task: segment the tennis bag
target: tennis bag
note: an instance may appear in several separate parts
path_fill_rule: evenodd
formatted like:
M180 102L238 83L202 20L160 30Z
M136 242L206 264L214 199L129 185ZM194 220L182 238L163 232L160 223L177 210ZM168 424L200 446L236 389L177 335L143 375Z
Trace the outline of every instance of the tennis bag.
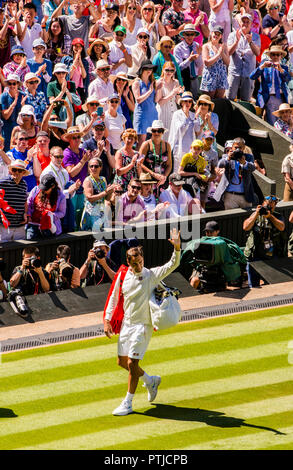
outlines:
M181 293L180 289L168 287L165 283L161 282L153 291L151 295L149 303L150 307L151 318L153 327L156 331L166 329L176 325L179 321L182 315L182 311L179 303L178 298Z

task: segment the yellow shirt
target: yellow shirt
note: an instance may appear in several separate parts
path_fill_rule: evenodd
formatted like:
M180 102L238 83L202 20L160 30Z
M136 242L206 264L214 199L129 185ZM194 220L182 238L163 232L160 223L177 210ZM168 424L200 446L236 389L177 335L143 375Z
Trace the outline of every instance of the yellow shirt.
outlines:
M196 168L196 172L200 174L206 173L205 172L205 171L207 164L206 160L201 156L199 155L197 160L196 161L191 152L184 154L183 156L180 165L183 169L189 164L194 165Z

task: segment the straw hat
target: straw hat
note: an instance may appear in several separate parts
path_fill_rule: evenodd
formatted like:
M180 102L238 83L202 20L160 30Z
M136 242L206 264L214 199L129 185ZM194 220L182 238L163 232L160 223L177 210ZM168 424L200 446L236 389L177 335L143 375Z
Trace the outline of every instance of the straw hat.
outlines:
M188 91L185 91L182 95L178 101L179 106L181 106L181 104L183 101L187 101L191 100L193 101L193 105L195 104L192 93Z
M139 181L143 184L149 184L156 183L159 181L152 179L152 178L150 174L148 173L141 173L140 178L139 176Z
M82 106L82 110L85 112L87 112L88 108L87 104L94 102L98 102L99 104L99 99L96 95L92 95L88 97L87 98L85 102Z
M278 107L280 108L272 113L275 116L280 117L280 114L284 111L290 111L292 114L293 110L293 107L292 109L288 103L283 103Z
M25 162L19 159L15 159L17 160L11 162L8 166L9 169L15 168L19 169L24 170L24 176L27 176L31 173L26 169L26 165Z
M172 49L175 45L175 44L173 40L168 36L163 36L160 40L156 45L156 49L159 50L161 49L161 45L165 42L171 42L172 46Z
M109 77L113 84L114 82L117 78L120 78L129 82L129 83L133 81L132 79L128 78L127 74L124 72L121 71L119 72L115 75L110 75L110 77Z
M107 42L101 39L95 39L91 44L89 47L87 51L87 55L90 56L91 53L94 46L100 44L104 46L107 52L109 50L109 46Z
M209 104L211 107L211 111L213 111L213 110L215 106L215 105L211 99L209 95L205 94L201 95L200 95L197 101L197 105L198 104L201 102L203 102Z
M189 32L194 33L195 37L199 36L200 34L196 29L194 25L190 23L185 25L184 28L179 34L180 37L184 37L184 33Z
M277 45L273 45L268 49L264 51L265 54L270 57L271 53L278 53L282 55L284 57L286 56L286 52L283 50L281 46Z
M73 136L81 136L84 134L80 131L79 126L71 126L73 127L69 127L67 132L63 135L61 137L64 141L68 142L68 139Z

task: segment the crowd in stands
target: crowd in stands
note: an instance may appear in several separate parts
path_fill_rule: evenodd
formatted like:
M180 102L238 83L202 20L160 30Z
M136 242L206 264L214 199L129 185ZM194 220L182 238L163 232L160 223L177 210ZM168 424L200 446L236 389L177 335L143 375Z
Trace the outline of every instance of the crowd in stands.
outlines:
M263 164L240 137L226 142L223 155L218 152L217 135L221 118L215 111L215 99L241 100L252 104L264 120L289 137L293 136L293 42L293 0L119 0L109 3L104 0L7 0L0 8L0 187L2 198L11 210L5 211L0 226L0 243L21 239L36 240L74 231L100 231L105 228L216 210L257 207L264 199L253 175L256 169L266 175ZM293 152L285 158L281 170L284 176L284 201L293 200Z

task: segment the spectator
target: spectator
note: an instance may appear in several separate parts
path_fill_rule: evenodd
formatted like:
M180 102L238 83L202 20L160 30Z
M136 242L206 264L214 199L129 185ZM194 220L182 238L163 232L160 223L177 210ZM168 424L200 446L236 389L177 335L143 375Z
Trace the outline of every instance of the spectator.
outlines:
M238 97L244 101L250 101L251 99L254 87L254 82L249 78L256 65L256 56L260 55L261 42L260 37L258 34L251 31L252 21L252 17L247 13L241 14L240 27L237 31L233 31L228 38L228 51L231 57L228 73L228 78L229 88L227 94L227 99L234 100Z
M37 156L37 158L40 163L42 173L43 172L45 168L49 165L51 161L50 156L50 149L49 147L50 143L50 139L48 133L43 131L39 131L36 138L36 143L28 152L28 158L32 158L31 157L35 152Z
M85 49L85 45L83 39L79 38L74 38L72 42L71 47L70 54L62 58L61 62L65 64L69 71L69 76L70 80L74 83L78 94L81 98L82 102L84 102L86 98L88 90L89 82L89 65L86 59Z
M90 159L88 164L89 172L89 176L86 177L83 183L85 202L80 226L81 230L94 231L100 231L109 225L108 218L108 213L106 200L108 195L115 190L115 184L107 185L106 179L102 176L100 174L102 167L102 161L96 157Z
M130 87L131 81L128 77L126 73L122 72L118 72L117 74L110 77L113 82L114 91L119 95L120 99L120 105L119 112L122 113L126 120L125 125L126 129L129 128L133 128L132 117L133 111L134 113L135 103L134 96L131 88Z
M195 100L197 99L199 91L199 81L198 76L202 74L202 69L201 46L194 40L200 35L193 24L186 24L180 34L183 39L180 43L175 46L174 51L174 57L180 68L183 83L186 91L191 91Z
M142 26L141 20L138 16L138 5L135 0L127 0L125 4L124 16L121 24L126 28L127 32L125 40L125 45L129 47L136 43L136 38L137 32Z
M140 152L134 150L134 146L138 140L137 132L133 129L128 129L123 132L122 137L124 144L122 148L116 152L115 157L115 168L116 174L114 180L115 183L121 185L123 192L127 191L128 186L131 180L135 180L139 177L137 167L137 160Z
M209 19L209 28L212 32L214 28L220 26L223 31L223 43L226 44L227 42L228 36L231 30L231 12L233 11L234 5L233 0L209 0L211 11Z
M139 194L141 190L141 182L137 179L131 179L129 183L127 188L127 192L120 197L117 202L116 209L116 213L115 222L123 225L135 222L146 211L146 207L144 202L142 198ZM146 220L146 214L145 216L143 220Z
M38 123L41 123L45 112L47 107L47 93L46 95L41 91L37 91L38 87L42 80L34 73L31 72L27 74L26 73L24 81L25 90L24 92L27 98L25 100L25 104L33 107L36 119Z
M132 62L131 51L129 47L124 44L127 32L125 27L118 25L114 30L114 39L110 42L109 49L110 51L109 56L109 60L112 65L112 72L115 71L116 73L121 72L128 73L128 68L132 66Z
M95 78L97 78L96 70L96 66L99 60L105 60L108 64L109 60L108 59L110 51L109 50L109 46L107 42L102 39L94 39L90 46L87 52L87 55L86 60L88 61L89 65L89 79L91 83Z
M177 110L173 115L169 133L169 141L173 154L173 172L179 171L178 170L181 160L184 153L188 152L192 143L200 131L200 122L196 117L194 111L191 111L195 103L191 92L184 92L178 102L181 109Z
M58 101L60 101L60 104L55 110L58 116L62 118L66 119L67 115L66 111L64 117L64 105L62 108L65 99L70 106L74 116L74 106L81 106L81 98L77 95L75 83L71 81L67 81L66 79L68 72L66 65L62 63L59 63L55 65L53 72L54 80L49 83L47 89L47 94L50 104L56 98L58 97Z
M202 155L206 161L208 170L210 175L207 179L206 187L200 194L201 206L205 209L210 195L213 194L215 186L213 183L217 177L216 170L218 163L218 152L213 148L213 144L215 137L214 133L211 131L205 131L203 135L202 140L203 144Z
M25 75L30 72L29 66L27 64L26 54L23 48L16 45L12 47L10 57L11 61L5 64L3 68L3 76L7 79L10 74L17 75L18 77L18 81L23 83Z
M286 244L284 235L285 227L284 219L282 215L275 211L278 200L275 196L266 196L262 205L258 205L255 211L243 222L243 231L248 232L248 236L244 252L247 259L247 265L248 281L249 287L258 287L260 284L261 277L249 263L252 261L271 259L274 257L279 257L286 256L287 242Z
M0 98L1 114L3 121L3 127L2 131L5 141L5 145L4 150L6 151L10 149L10 141L13 128L17 125L16 120L22 106L22 102L24 95L19 89L21 82L17 74L9 74L4 83L7 85L7 90L2 93Z
M156 4L152 1L145 1L141 8L141 19L143 28L147 29L149 33L150 37L149 42L151 47L155 47L160 38L166 34L165 28L161 21L160 16L161 18L161 13L164 7L160 4Z
M185 22L184 13L182 12L182 8L183 0L171 0L171 7L164 12L162 16L162 23L165 28L167 36L173 39L176 44L180 42L180 38L179 33L183 30Z
M264 17L262 23L263 33L268 36L272 39L278 34L282 34L287 31L287 23L285 15L280 15L281 9L281 0L268 0L266 7L267 14Z
M131 76L136 77L138 71L140 67L142 62L146 59L152 61L156 53L156 51L153 46L151 46L149 42L150 40L150 34L147 28L140 28L137 32L136 38L136 42L132 45L130 47L132 58L132 66L127 73Z
M255 168L254 163L246 161L244 154L241 150L238 149L229 153L227 159L222 158L219 162L218 167L225 170L213 197L218 202L223 198L225 209L241 208L246 209L252 207L252 204L256 203L256 197L254 193L253 185L251 176Z
M4 151L4 139L1 135L0 138L0 179L7 177L9 174L8 164L9 166L11 162L11 161Z
M158 86L156 85L153 72L156 67L148 60L144 60L137 74L138 78L132 83L132 88L136 102L135 105L133 120L133 126L138 135L138 142L137 147L140 148L141 144L145 141L147 129L158 116L156 105L156 94L158 90Z
M45 30L49 31L50 30L50 26L52 23L52 15L57 7L61 4L61 0L49 0L49 1L43 3L43 12L44 14L42 22L42 26ZM61 15L65 15L72 14L72 12L70 8L70 5L66 4L60 13Z
M0 9L0 67L2 68L5 64L9 62L10 55L11 51L11 42L15 37L17 33L13 29L17 20L17 10L14 10L14 14L11 18L7 15L5 15L5 10L2 6ZM3 20L5 16L5 21Z
M102 39L106 41L111 41L113 38L113 32L116 27L121 23L119 16L119 5L110 2L104 5L105 10L104 14L101 19L96 22L91 28L89 34L89 38L97 38Z
M141 170L150 175L153 180L157 183L157 192L159 195L159 190L168 187L168 177L172 169L172 154L170 145L163 137L167 129L164 127L163 122L159 120L155 120L150 128L147 129L148 133L151 134L151 138L143 143L140 149L140 154L144 157L141 161Z
M45 33L46 39L45 39L47 47L46 54L46 58L50 60L54 65L59 62L60 62L63 56L69 53L71 42L69 36L64 34L64 28L61 19L58 17L50 21L49 27L47 33Z
M207 162L201 154L203 148L203 144L201 140L197 139L192 143L189 152L183 155L179 168L178 173L185 181L187 188L193 197L200 199L200 193L206 190L207 183L210 176L210 172L207 168Z
M277 117L277 119L274 123L274 127L285 135L292 139L293 137L293 123L292 114L293 110L288 103L282 103L279 107L279 109L275 111L272 112L273 115Z
M252 80L256 80L260 78L260 85L257 96L256 104L265 110L265 119L269 124L274 125L274 123L278 118L272 114L283 102L288 102L288 93L287 84L291 78L287 66L280 64L281 57L286 55L286 52L279 46L271 46L268 52L269 60L264 61L251 73L250 77Z
M176 218L190 214L200 213L200 205L199 201L191 196L190 193L183 189L182 187L185 183L184 179L177 173L172 173L169 177L169 184L168 188L161 193L159 199L160 202L167 203L169 204L161 218Z
M10 280L10 285L13 289L17 288L21 290L21 291L24 296L31 295L36 295L40 293L49 292L51 288L49 280L49 275L41 265L38 267L34 267L33 265L36 259L40 261L40 254L39 249L35 246L28 246L23 249L22 254L22 264L14 268Z
M28 173L24 178L27 184L29 193L37 184L37 178L39 178L41 171L41 166L36 154L31 154L28 158L28 140L29 138L26 132L27 131L19 130L15 133L15 146L7 152L7 156L12 160L22 160L26 165Z
M51 285L54 288L52 289L57 291L71 288L75 288L80 287L80 274L79 269L71 264L70 261L71 251L69 246L65 245L58 245L56 252L56 260L47 264L45 270L49 273Z
M39 186L34 187L29 194L27 201L28 207L28 224L26 230L26 240L35 240L41 238L49 238L62 234L61 219L65 216L66 210L66 199L63 193L59 188L56 180L54 176L47 174L41 178Z
M284 202L293 201L293 151L293 147L291 144L289 147L291 153L286 156L283 160L282 162L281 173L283 174L285 185L283 195L283 200Z
M41 26L35 19L37 15L36 7L33 2L29 2L23 5L23 21L19 23L20 28L17 28L17 34L18 40L20 44L23 48L25 52L28 59L33 58L33 44L34 40L40 38L44 39L44 34L43 30Z
M29 105L23 105L20 111L18 116L17 121L18 126L14 127L12 131L11 137L10 148L14 147L15 143L15 139L14 137L16 133L20 130L25 131L27 136L27 148L30 149L35 145L36 141L36 137L39 130L39 126L36 119L33 106Z
M108 96L114 93L114 88L112 82L109 78L111 68L109 63L105 60L99 60L96 65L96 69L97 77L94 81L90 83L89 87L89 91L88 95L90 96L95 95L98 99L101 104L106 103Z
M111 145L105 136L106 130L105 123L101 120L97 120L93 125L92 131L93 135L90 139L83 141L82 147L84 150L93 152L93 154L101 159L103 164L102 169L100 175L104 177L108 184L112 179L112 174L115 167L115 160L113 154L113 149Z
M174 56L171 52L175 44L171 38L167 36L163 36L157 44L157 48L158 52L154 57L152 61L156 68L154 72L156 80L160 78L163 68L164 63L168 61L172 61L176 69L176 76L181 86L183 86L183 82L180 68Z
M40 82L37 88L38 93L42 91L47 99L47 84L51 81L53 68L52 63L49 59L44 58L47 47L43 39L39 38L34 41L32 45L33 51L33 57L27 60L27 64L29 67L31 72L35 74L40 77Z
M196 104L195 111L195 115L200 124L200 130L198 134L198 138L201 139L205 131L209 131L213 132L216 137L219 127L219 118L217 113L213 112L215 105L211 99L209 95L202 94L200 95ZM214 139L214 148L216 148L216 143Z
M188 0L188 7L184 13L185 23L190 23L194 25L195 29L198 33L196 40L197 43L202 46L204 39L207 39L209 35L208 18L207 14L203 11L200 10L200 4L199 0Z
M217 25L210 28L211 31L209 41L203 45L202 52L202 57L204 66L203 68L202 79L200 89L213 98L223 98L228 87L227 72L227 67L229 66L230 58L226 43L224 40L223 35L224 31L222 27Z
M60 102L63 92L61 91L59 95L53 99L44 115L41 127L41 130L47 133L49 137L50 141L50 147L56 146L60 146L65 149L67 146L66 142L61 139L64 134L66 129L72 127L73 118L72 109L69 104L65 99L64 105L66 112L66 119L63 121L61 121L59 116L56 111L56 109L60 108Z
M146 208L148 212L153 211L156 207L157 203L156 198L153 193L153 187L157 182L157 180L153 179L150 173L141 173L139 179L141 183L141 196L145 204Z
M241 28L241 16L244 14L248 14L252 17L251 31L257 34L261 34L262 30L262 19L261 14L258 8L252 6L256 3L251 0L237 0L237 13L234 18L233 26L235 30Z
M105 125L108 132L108 139L113 148L114 153L122 147L122 143L121 136L125 128L126 119L124 115L118 113L118 109L120 104L120 96L116 93L114 93L109 96L107 100L108 108L105 114Z
M114 279L116 269L115 265L111 260L108 255L110 247L102 240L98 241L94 241L93 248L89 251L87 259L80 269L80 276L82 283L82 287L94 285L98 285L102 283L108 283Z
M92 119L92 113L96 113L100 104L96 96L92 95L93 96L88 97L82 105L82 111L84 111L84 114L81 114L77 116L76 121L76 126L77 124L80 128L84 127L87 127L90 123ZM82 137L82 142L91 138L92 136L92 128L87 134ZM103 116L104 118L104 114L102 112Z
M0 189L5 191L4 197L8 205L14 209L17 213L4 213L9 223L8 229L4 227L2 220L0 222L0 236L1 242L6 242L23 239L25 238L25 225L27 222L27 184L23 178L29 174L25 164L22 160L14 160L8 165L9 175L0 179Z

